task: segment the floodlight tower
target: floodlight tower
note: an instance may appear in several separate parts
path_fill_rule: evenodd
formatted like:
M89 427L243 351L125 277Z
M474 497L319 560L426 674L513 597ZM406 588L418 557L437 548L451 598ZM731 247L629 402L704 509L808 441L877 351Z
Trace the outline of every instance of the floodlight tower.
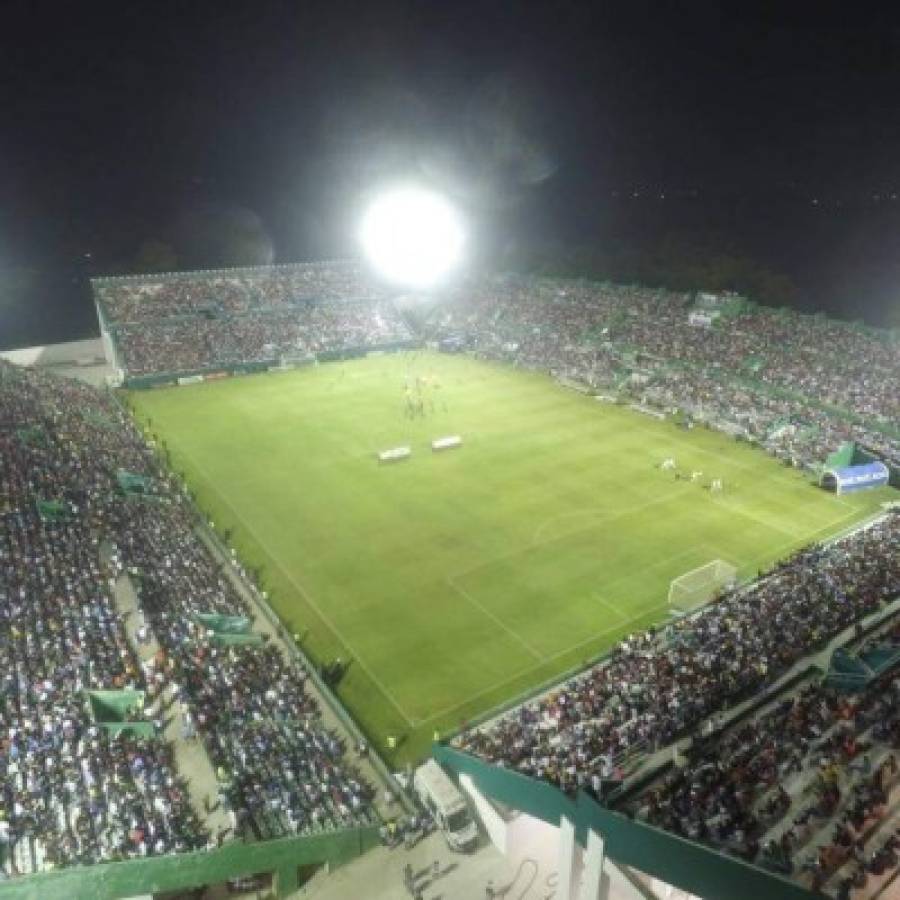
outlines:
M457 265L461 258L464 242L464 231L461 218L446 199L437 193L415 186L403 186L393 188L378 196L365 212L360 229L360 238L366 256L384 278L399 287L416 290L433 287Z

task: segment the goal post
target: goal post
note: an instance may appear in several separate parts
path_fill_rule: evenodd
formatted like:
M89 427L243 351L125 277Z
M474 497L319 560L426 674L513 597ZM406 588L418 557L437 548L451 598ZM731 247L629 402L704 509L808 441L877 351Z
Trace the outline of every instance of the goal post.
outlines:
M673 611L685 613L702 606L723 590L733 587L736 581L737 567L722 560L717 559L687 572L673 579L670 584L668 599L668 605Z

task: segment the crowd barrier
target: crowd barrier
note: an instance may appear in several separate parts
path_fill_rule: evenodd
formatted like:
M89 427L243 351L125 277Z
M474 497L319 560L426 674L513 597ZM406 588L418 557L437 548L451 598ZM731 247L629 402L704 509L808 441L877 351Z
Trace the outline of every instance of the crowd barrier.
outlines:
M171 891L181 891L263 873L274 873L274 895L279 898L295 892L299 888L301 867L326 864L333 867L346 863L379 844L378 828L373 826L312 835L249 843L233 841L217 849L74 867L0 881L0 900L114 900Z

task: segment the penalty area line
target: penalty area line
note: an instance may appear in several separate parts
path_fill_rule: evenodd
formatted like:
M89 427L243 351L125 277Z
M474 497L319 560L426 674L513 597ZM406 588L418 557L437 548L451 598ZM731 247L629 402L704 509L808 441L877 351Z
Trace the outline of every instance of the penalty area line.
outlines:
M460 702L434 713L427 718L417 721L417 726L423 726L459 709L479 698L505 685L538 669L542 666L581 648L610 633L618 631L633 622L646 617L655 612L667 609L667 603L658 603L634 615L623 619L620 623L592 634L589 638L543 659L539 662L516 672L512 675L495 683ZM564 680L574 677L583 672L593 668L599 661L586 666L580 666L578 671L564 671L553 677L553 684L523 700L515 706L508 708L497 715L503 715L552 691Z
M624 624L627 617L610 602L605 599L597 592L593 592L591 595L591 599L596 603L604 608L611 613Z
M473 606L487 616L509 635L532 656L540 663L545 659L541 654L490 610L472 597L469 593L455 582L452 576L447 575L446 578L447 583L461 596Z
M606 635L620 630L632 623L669 608L667 602L653 601L643 604L630 606L633 615L626 616L608 601L596 594L592 594L592 598L617 615L619 622L593 634L588 638L542 659L534 664L524 668L453 705L442 709L416 722L417 726L425 725L459 709L505 685L538 669L542 666L583 647ZM701 546L708 551L708 545L700 544L691 549L675 554L654 564L651 568L659 567L696 552L696 547ZM453 576L447 576L448 582L471 602L489 614L457 585L453 583ZM615 580L612 584L620 583L630 576ZM502 622L498 622L505 630L510 631Z

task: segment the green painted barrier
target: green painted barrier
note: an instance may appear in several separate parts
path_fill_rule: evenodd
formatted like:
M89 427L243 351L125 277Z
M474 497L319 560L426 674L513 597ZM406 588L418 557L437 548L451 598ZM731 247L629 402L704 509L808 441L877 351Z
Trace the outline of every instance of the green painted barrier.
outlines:
M88 701L94 720L100 723L109 722L128 722L135 710L143 710L145 695L143 691L135 690L95 690L87 692Z
M485 795L552 825L558 825L563 815L574 824L578 841L584 846L588 831L592 830L603 837L605 851L613 861L634 868L707 900L810 900L823 897L779 876L736 858L639 822L602 806L582 791L573 799L549 784L488 763L443 744L435 744L432 749L435 759L454 773L468 775Z
M143 494L147 492L151 485L150 479L140 475L120 468L115 475L120 488L125 494Z
M836 451L827 456L825 462L826 467L831 468L844 468L853 464L855 449L855 444L851 442L844 444Z
M263 643L263 638L261 634L255 633L242 634L236 633L214 633L211 638L212 642L220 646L231 646L258 645Z
M15 433L18 439L24 444L34 446L46 446L47 442L46 435L42 428L35 426L30 426L23 428L17 429Z
M40 519L47 522L60 522L65 521L71 518L71 512L68 506L64 502L57 500L39 500L36 501L36 506Z
M184 890L260 873L274 873L276 895L282 897L298 889L299 867L327 863L332 866L339 866L359 856L379 843L378 828L369 827L255 843L233 842L215 850L106 863L58 870L0 882L0 900L108 900L167 891Z
M852 653L843 648L836 649L832 655L826 681L830 685L845 691L862 691L887 672L900 665L900 646L892 645L880 645L856 654Z
M143 691L131 690L96 690L87 692L87 698L93 720L112 737L124 734L131 737L142 738L153 738L156 734L156 728L148 721L132 721L134 717L139 717L144 707L145 695Z
M251 629L251 622L247 617L212 613L201 613L196 616L197 621L208 629L218 634L248 634Z

